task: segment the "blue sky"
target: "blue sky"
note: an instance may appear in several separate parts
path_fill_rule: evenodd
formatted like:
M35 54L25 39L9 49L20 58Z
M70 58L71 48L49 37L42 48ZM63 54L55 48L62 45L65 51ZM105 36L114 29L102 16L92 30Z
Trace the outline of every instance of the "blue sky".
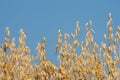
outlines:
M95 30L95 35L94 33L95 39L99 44L103 39L103 34L106 33L107 33L106 23L108 19L108 13L111 12L112 14L113 22L112 24L115 30L116 30L117 26L120 25L120 11L119 7L120 3L120 0L75 0L50 0L0 0L0 43L2 43L5 36L5 30L6 26L9 26L11 31L11 38L14 37L16 38L16 43L18 43L19 31L22 27L27 35L27 37L26 44L30 47L31 51L31 54L36 54L36 50L35 49L38 42L42 40L42 37L46 37L47 58L48 59L49 59L58 65L57 56L54 51L55 45L57 41L57 33L58 29L62 29L62 33L67 32L69 33L74 32L75 26L75 22L78 20L80 23L81 33L80 31L79 40L84 39L84 30L85 30L84 26L87 21L91 19L93 22L92 28Z

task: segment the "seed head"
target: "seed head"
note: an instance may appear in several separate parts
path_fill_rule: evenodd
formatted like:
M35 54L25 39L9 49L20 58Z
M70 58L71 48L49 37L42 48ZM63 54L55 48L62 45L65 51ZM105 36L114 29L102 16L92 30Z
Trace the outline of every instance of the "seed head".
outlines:
M45 43L46 40L45 37L43 37L42 42L43 43Z
M106 39L106 34L104 34L104 39Z

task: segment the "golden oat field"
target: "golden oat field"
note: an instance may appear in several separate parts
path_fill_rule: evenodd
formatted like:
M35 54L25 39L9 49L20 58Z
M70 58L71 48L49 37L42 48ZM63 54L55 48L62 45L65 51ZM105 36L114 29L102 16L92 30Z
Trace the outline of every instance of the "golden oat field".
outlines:
M70 34L66 33L62 34L62 30L59 29L57 35L58 33L58 40L56 40L55 53L59 54L58 55L58 59L60 63L59 65L56 65L51 61L46 58L46 54L47 55L45 46L46 40L44 36L40 43L39 41L36 48L37 52L37 56L32 56L30 53L30 47L25 44L26 36L27 36L22 28L19 32L20 34L19 41L19 45L17 48L15 42L15 38L13 38L10 42L10 31L9 27L6 27L5 32L6 30L6 35L2 44L1 43L0 52L0 80L120 80L120 49L120 26L118 26L117 30L114 34L113 32L113 28L111 24L112 22L112 17L110 12L109 15L107 23L107 28L105 28L109 31L103 35L103 36L106 41L101 41L101 44L98 44L94 39L94 35L93 37L94 30L90 27L88 26L92 25L92 21L90 19L85 25L85 31L86 39L82 41L78 41L78 35L80 31L79 21L76 21L76 27L74 32ZM32 61L41 62L38 64L33 64ZM76 50L76 49L80 49L80 53L78 54ZM70 39L72 39L72 43L69 42Z

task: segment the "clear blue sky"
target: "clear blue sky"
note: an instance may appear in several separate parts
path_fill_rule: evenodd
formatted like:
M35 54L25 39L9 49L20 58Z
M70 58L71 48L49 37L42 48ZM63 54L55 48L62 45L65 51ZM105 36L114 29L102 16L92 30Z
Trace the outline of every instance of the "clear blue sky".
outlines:
M79 39L84 39L84 36L83 36L85 28L84 27L85 23L90 19L93 21L93 25L92 26L95 31L94 37L95 35L95 39L99 44L103 39L103 33L107 33L106 23L108 19L108 13L110 12L112 13L113 21L112 26L113 24L114 29L116 29L118 24L119 26L120 24L120 0L73 0L75 1L71 0L0 0L0 44L2 43L5 36L5 32L4 31L6 26L9 26L11 31L11 38L14 37L16 37L16 43L18 43L18 39L20 27L21 29L22 27L27 35L26 45L27 44L31 49L31 54L36 54L36 50L35 49L38 42L42 40L42 37L46 37L46 38L47 58L57 64L57 56L54 52L55 45L57 41L57 32L59 28L61 29L63 33L66 32L70 33L73 32L74 32L76 19L77 20L79 20L81 29L81 34L79 35Z

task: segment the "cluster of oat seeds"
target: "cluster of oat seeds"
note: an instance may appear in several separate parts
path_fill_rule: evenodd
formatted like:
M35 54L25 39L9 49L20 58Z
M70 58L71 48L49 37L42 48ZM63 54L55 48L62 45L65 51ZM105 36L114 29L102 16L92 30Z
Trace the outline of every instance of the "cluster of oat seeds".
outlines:
M106 42L101 41L101 45L98 45L94 40L93 34L94 30L88 26L92 24L92 21L90 20L86 23L85 27L86 37L85 41L78 41L78 35L80 31L79 22L78 20L76 23L76 28L74 33L68 34L69 33L62 34L61 30L59 28L58 33L58 41L57 41L55 50L59 55L58 54L58 59L60 63L61 64L57 66L49 60L47 60L46 55L45 40L46 42L45 36L42 40L40 44L39 42L36 48L37 52L38 50L37 56L31 56L29 47L25 44L26 35L23 30L23 29L20 30L19 45L17 48L15 42L15 38L14 37L10 43L10 31L8 26L6 29L6 36L3 43L1 48L0 49L0 80L120 80L120 70L119 66L120 62L120 50L118 49L120 44L120 26L118 26L118 29L115 35L114 35L113 31L113 27L111 25L112 20L112 16L110 12L109 17L107 24L108 33L103 35ZM41 63L39 64L32 64L32 60L37 60ZM80 49L80 53L79 53L75 50L78 48ZM70 36L72 39L72 43L69 43ZM7 50L9 50L9 55L7 51Z

